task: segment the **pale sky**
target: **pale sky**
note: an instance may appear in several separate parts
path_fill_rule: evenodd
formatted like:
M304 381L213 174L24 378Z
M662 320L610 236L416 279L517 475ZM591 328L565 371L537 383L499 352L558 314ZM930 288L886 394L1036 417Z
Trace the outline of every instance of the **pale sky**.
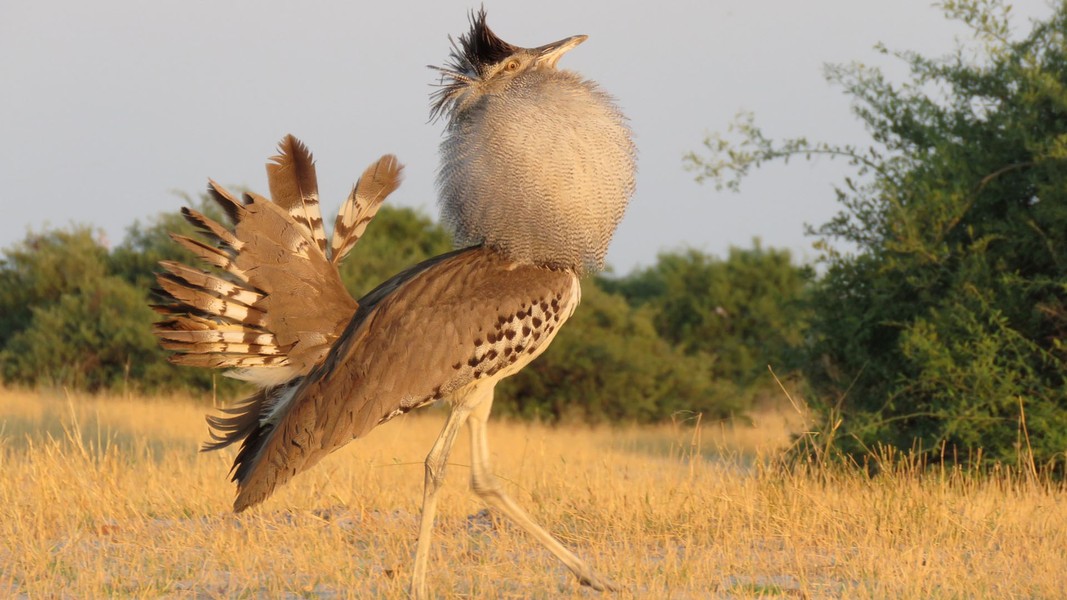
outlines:
M438 215L433 183L442 123L428 123L428 96L437 77L424 65L445 63L449 36L464 33L473 2L239 1L92 0L78 1L3 0L0 4L0 207L0 248L46 225L93 224L116 244L130 223L183 205L176 192L200 193L209 178L266 193L264 163L287 132L303 140L316 155L324 211L328 224L361 170L384 152L396 153L407 167L405 183L388 201ZM639 151L638 190L607 257L618 273L654 263L658 252L690 247L719 255L758 236L768 246L789 248L802 260L816 257L802 225L823 223L837 211L832 188L849 167L827 161L766 167L749 176L740 193L718 192L683 170L682 155L700 147L706 131L723 129L739 110L753 111L768 136L806 136L838 143L867 144L866 131L851 115L847 97L823 80L822 65L855 61L901 69L871 49L875 43L937 55L947 53L966 31L924 0L572 1L485 2L491 28L507 42L531 47L580 33L591 37L559 63L597 81L616 98L631 121ZM1029 0L1015 4L1016 28L1027 30L1030 17L1045 18L1052 12L1044 0Z

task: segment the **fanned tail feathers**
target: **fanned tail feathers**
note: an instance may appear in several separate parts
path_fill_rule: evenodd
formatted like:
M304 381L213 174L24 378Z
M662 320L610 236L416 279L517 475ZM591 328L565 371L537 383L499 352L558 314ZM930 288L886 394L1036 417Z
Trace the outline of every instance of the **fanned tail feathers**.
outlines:
M358 307L345 289L336 266L357 242L387 195L398 187L402 168L393 155L384 156L365 171L338 214L332 242L328 247L319 205L316 174L312 155L301 142L289 134L279 143L279 154L266 164L273 201L251 193L239 199L210 179L208 193L229 219L228 227L193 209L182 208L183 217L195 226L202 239L172 233L171 237L205 264L208 270L164 260L157 275L159 303L152 307L166 319L156 323L153 330L165 349L173 351L171 362L189 366L231 369L227 374L261 386L252 397L208 419L212 439L203 449L216 449L244 440L234 467L234 479L240 483L255 465L260 451L291 404L305 375L322 362Z

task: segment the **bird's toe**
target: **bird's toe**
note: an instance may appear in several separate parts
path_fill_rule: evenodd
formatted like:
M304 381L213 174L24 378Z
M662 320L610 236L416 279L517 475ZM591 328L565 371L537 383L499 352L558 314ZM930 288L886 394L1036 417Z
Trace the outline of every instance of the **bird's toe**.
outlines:
M586 586L601 592L618 592L621 588L615 583L594 573L591 572L583 575L579 575L579 581L582 586Z

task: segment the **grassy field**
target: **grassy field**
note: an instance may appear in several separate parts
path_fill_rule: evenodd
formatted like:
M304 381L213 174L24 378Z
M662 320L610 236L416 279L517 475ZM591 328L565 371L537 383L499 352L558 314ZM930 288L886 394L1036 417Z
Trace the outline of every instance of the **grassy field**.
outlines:
M785 445L799 421L770 411L755 417L753 426L684 423L652 428L555 428L498 421L490 430L496 469L513 494L545 526L625 589L617 597L659 598L754 597L815 598L1067 598L1067 490L1012 473L980 478L952 472L920 475L905 462L874 478L821 467L786 474L769 466L766 458ZM0 597L53 598L140 597L404 598L413 554L422 484L422 459L443 422L443 413L432 410L390 423L341 450L250 513L235 516L227 511L235 490L226 479L233 453L197 453L205 434L204 407L189 401L77 397L0 390ZM591 597L552 556L519 530L485 512L468 489L466 436L458 443L441 502L429 583L441 597Z

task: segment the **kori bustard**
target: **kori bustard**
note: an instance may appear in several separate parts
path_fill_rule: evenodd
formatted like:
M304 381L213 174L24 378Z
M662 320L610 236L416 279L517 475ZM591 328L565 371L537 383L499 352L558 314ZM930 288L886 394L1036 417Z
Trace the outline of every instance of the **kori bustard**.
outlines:
M384 156L364 172L339 212L329 244L323 228L312 156L300 142L288 135L267 167L272 200L251 193L238 200L212 180L208 191L233 224L228 228L189 208L182 211L207 240L173 237L213 269L203 270L167 261L158 279L162 301L156 309L168 316L154 329L176 364L232 369L230 374L258 385L258 391L241 404L209 418L213 440L204 448L217 449L242 441L231 475L237 484L236 512L261 502L277 488L336 449L398 415L441 400L452 409L425 462L425 490L411 585L414 597L426 596L426 572L436 505L449 454L460 428L467 424L472 449L471 486L479 497L540 541L585 584L601 591L614 587L530 518L502 489L491 472L486 428L496 382L517 372L544 351L580 302L579 276L602 267L606 249L634 190L635 151L625 119L610 97L594 83L556 65L562 56L587 38L579 35L531 49L505 43L487 27L484 10L472 15L470 29L455 43L432 100L431 116L447 120L437 181L443 222L453 230L458 249L409 268L386 281L358 301L347 294L336 267L358 241L387 195L398 187L402 168L393 156Z

